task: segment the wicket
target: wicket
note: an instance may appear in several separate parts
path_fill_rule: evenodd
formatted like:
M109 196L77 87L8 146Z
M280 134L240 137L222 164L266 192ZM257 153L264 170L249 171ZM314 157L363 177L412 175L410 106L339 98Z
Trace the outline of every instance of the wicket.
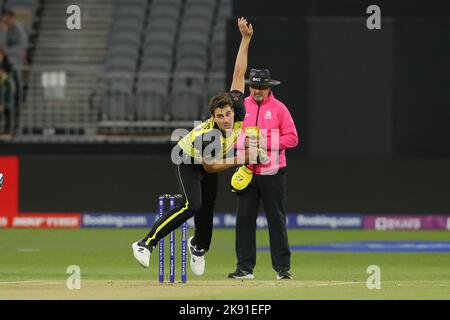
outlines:
M187 258L186 259L187 251L187 222L184 222L181 227L181 282L186 284L187 280L187 274L186 270ZM169 279L170 283L174 283L176 277L175 264L175 242L176 244L175 235L175 230L170 233L169 253L170 257L169 264ZM175 195L166 194L159 196L159 218L163 215L165 211L165 205L168 199L169 201L169 209L173 209L176 205L176 201L182 200L182 195L179 194ZM159 252L159 282L164 284L165 276L165 239L163 238L158 242Z

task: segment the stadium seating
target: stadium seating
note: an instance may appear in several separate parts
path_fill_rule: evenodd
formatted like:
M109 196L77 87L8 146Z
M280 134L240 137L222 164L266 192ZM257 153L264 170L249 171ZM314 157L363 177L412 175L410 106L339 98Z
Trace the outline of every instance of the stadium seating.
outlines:
M134 78L138 61L141 44L141 38L144 28L146 13L147 2L144 0L117 0L114 13L114 17L109 36L109 48L105 63L105 90L101 115L101 120L132 120L134 112L132 107Z
M144 40L140 68L138 72L136 87L136 121L162 120L167 114L166 110L169 88L169 77L171 73L174 59L174 48L177 29L182 2L178 0L171 0L167 1L155 0L151 4Z
M106 84L105 102L103 104L102 120L130 120L132 115L131 105L132 107L132 96L133 78L124 76L123 74L116 74L110 73L105 76Z
M163 120L167 115L167 105L169 77L167 73L160 74L155 76L155 73L148 74L144 73L141 73L137 84L136 97L136 120Z
M181 21L178 39L176 46L176 60L169 105L172 119L177 120L198 120L202 114L202 107L207 101L205 83L205 79L209 64L208 48L210 44L210 39L215 9L216 5L216 1L197 0L187 0L184 12Z
M172 91L170 98L170 107L171 118L174 120L198 120L202 111L202 107L205 103L205 80L203 74L198 76L184 76L180 75L173 80Z
M232 16L232 0L220 0L219 12L218 13L220 17L226 19Z
M170 125L170 121L198 120L207 114L208 98L220 91L225 91L225 27L231 4L231 0L113 0L93 0L83 7L83 33L69 32L57 28L64 20L65 16L57 17L54 13L65 8L70 1L62 0L58 2L45 2L40 13L39 35L35 43L36 49L33 59L38 66L47 65L50 71L59 64L62 71L67 65L85 66L99 67L97 76L83 77L67 72L67 84L64 92L65 100L54 102L46 101L39 84L39 72L32 77L36 83L31 86L28 95L32 96L33 106L24 107L22 123L25 127L51 127L57 121L63 123L69 121L66 117L89 121L100 121L99 125L120 125L153 121ZM16 8L24 8L34 15L38 12L35 0L11 0L7 2ZM68 105L59 111L56 106ZM83 118L77 114L89 114ZM45 114L51 111L55 116ZM93 111L97 115L92 118Z

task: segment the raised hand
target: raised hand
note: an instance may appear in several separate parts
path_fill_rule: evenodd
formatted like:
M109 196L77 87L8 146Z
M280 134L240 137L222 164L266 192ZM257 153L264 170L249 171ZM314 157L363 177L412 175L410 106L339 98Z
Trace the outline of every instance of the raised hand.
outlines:
M249 24L247 20L243 17L239 17L241 18L238 18L238 26L241 34L243 38L251 38L253 34L253 29L252 24Z

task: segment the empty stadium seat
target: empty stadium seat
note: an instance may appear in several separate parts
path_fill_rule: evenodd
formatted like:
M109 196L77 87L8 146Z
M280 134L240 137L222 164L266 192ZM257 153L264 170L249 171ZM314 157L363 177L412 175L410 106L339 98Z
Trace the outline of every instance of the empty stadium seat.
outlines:
M151 18L149 19L149 23L147 27L147 33L152 32L156 32L160 31L168 33L175 35L177 31L177 21L175 20L169 19L162 17L154 17L156 18Z
M193 57L197 57L203 60L204 60L206 64L208 60L208 49L206 45L200 45L196 43L187 41L188 42L179 43L177 46L178 50L176 55L177 59L181 59Z
M167 74L163 76L155 76L153 73L149 74L142 73L139 77L137 85L136 98L136 120L163 120L168 112L167 111L169 75Z
M157 43L166 44L171 46L174 44L175 40L175 34L172 34L168 32L160 30L156 31L152 31L147 34L145 41L146 41L146 45Z
M181 27L182 32L194 33L201 34L209 35L210 33L210 25L206 24L202 21L195 19L191 20L183 20Z
M216 3L216 1L206 0L188 0L186 1L186 5L189 9L189 7L201 7L206 8L211 11L213 11L215 7Z
M153 0L152 3L153 6L166 5L170 5L179 8L181 7L183 0Z
M205 73L207 70L207 66L206 61L197 57L193 57L189 58L181 59L177 60L176 70L174 71L179 72L199 73L201 74Z
M113 34L117 32L124 31L133 33L137 34L141 33L143 25L143 22L138 20L130 19L126 17L119 17L114 21L111 32Z
M125 31L121 31L111 35L110 42L110 47L120 44L125 44L130 46L136 49L137 50L140 46L140 37L137 35L133 33Z
M144 59L141 65L141 71L147 72L152 71L159 72L163 72L170 73L172 68L172 61L169 60L164 58L155 57L155 58L148 59Z
M157 6L151 9L151 16L168 19L175 21L178 21L179 16L179 12L175 10L168 6Z
M147 4L147 0L116 0L116 6L124 6L131 5L143 8L145 8Z
M184 13L184 19L190 19L202 21L206 24L210 24L212 20L214 15L214 11L207 7L199 6L191 6L193 7L188 7Z
M117 8L116 8L114 16L114 21L120 19L125 19L141 21L143 22L145 20L145 16L146 14L145 10L136 6L122 6Z
M172 59L173 54L173 50L172 46L162 43L148 43L145 48L144 55L146 57L152 57L156 56L160 57L164 57L170 60Z
M132 111L132 93L133 81L132 77L126 77L121 74L115 74L111 73L106 75L105 80L105 95L102 106L102 120L128 120L132 119L133 112Z
M220 0L219 8L219 12L218 13L220 17L227 18L232 16L232 0Z
M182 77L175 74L175 78L172 85L172 90L170 98L170 112L172 120L195 120L200 118L202 109L205 102L205 82L203 76L195 77Z
M113 59L115 57L123 57L133 59L131 60L137 61L139 55L138 51L131 47L127 44L117 44L119 45L112 46L110 49L109 53L109 57Z

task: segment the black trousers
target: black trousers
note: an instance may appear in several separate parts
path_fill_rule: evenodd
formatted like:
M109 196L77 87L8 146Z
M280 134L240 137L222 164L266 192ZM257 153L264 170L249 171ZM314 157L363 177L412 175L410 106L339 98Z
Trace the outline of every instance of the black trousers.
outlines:
M194 164L182 164L176 165L172 164L179 186L179 191L183 196L183 200L177 204L175 208L165 213L161 218L156 221L148 235L143 241L148 245L153 246L157 245L159 241L172 231L176 229L184 222L193 216L196 228L194 238L192 243L201 249L208 251L211 242L213 226L213 215L217 193L218 183L218 173L208 173L203 169L202 165Z
M290 254L286 224L286 171L284 167L274 175L254 175L251 183L242 194L238 195L238 203L236 227L236 245L237 268L252 272L256 264L256 222L260 201L262 201L267 217L270 242L272 265L277 272L282 271L289 271L290 267Z

